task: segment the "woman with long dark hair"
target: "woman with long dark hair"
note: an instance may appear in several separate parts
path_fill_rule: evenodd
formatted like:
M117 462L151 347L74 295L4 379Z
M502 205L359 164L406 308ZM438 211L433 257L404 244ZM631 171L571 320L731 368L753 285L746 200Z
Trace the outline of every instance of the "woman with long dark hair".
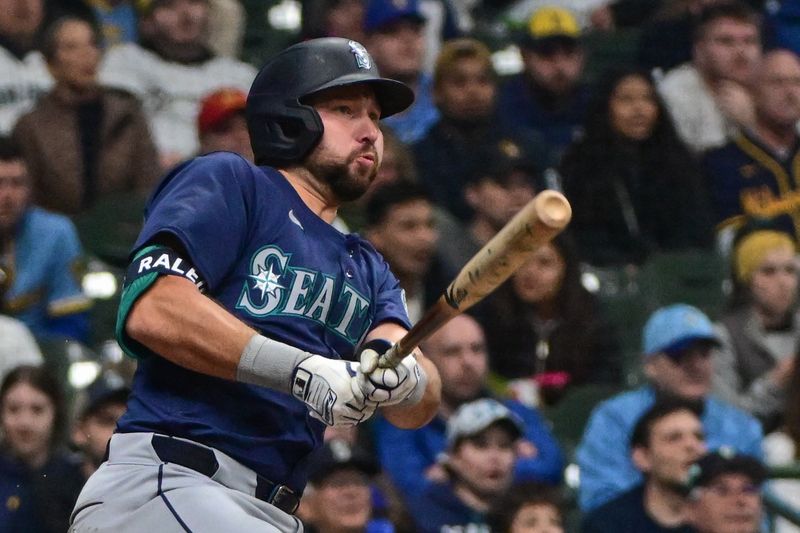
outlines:
M0 498L7 503L0 510L0 533L23 531L33 533L63 532L67 530L69 515L84 482L79 464L58 447L62 443L63 426L66 421L63 396L60 385L48 371L41 367L19 366L7 375L0 386L0 426L3 436L0 452Z
M598 301L582 286L579 259L569 236L562 234L536 252L497 292L482 308L482 319L488 343L492 371L500 377L511 380L533 378L538 384L542 398L547 404L555 401L566 384L602 383L621 384L620 353L619 343L613 328L603 317Z
M700 168L692 155L679 138L649 74L638 70L622 70L611 73L599 88L588 113L583 137L569 146L560 167L565 193L573 208L571 228L577 239L584 259L594 265L639 264L655 251L711 246L712 234L706 188Z

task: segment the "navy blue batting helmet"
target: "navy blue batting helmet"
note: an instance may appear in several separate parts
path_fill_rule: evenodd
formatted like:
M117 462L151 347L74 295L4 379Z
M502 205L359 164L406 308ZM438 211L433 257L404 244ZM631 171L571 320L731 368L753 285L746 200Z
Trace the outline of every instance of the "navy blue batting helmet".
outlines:
M373 89L381 109L381 119L405 110L414 100L413 90L401 82L381 77L370 55L359 42L342 38L319 38L299 43L284 50L267 62L254 80L247 99L246 114L251 143L257 164L276 164L297 162L307 155L320 140L323 130L321 118L313 107L304 103L304 98L329 88L358 84L369 84Z

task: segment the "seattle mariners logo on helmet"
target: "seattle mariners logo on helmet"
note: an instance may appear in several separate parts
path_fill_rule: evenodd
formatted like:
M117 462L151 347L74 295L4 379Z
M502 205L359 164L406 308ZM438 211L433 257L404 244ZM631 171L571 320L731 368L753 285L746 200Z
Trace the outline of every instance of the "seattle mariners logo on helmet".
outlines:
M373 90L381 110L381 119L406 110L414 101L413 91L402 82L381 77L376 65L363 45L353 40L332 37L305 41L285 49L266 63L254 80L248 96L246 113L251 142L258 165L277 165L301 161L320 140L323 130L321 118L314 108L304 102L307 97L331 88L359 84L369 85Z
M357 42L352 40L348 42L352 52L355 56L357 65L359 68L366 69L371 69L371 58L368 53L364 46Z

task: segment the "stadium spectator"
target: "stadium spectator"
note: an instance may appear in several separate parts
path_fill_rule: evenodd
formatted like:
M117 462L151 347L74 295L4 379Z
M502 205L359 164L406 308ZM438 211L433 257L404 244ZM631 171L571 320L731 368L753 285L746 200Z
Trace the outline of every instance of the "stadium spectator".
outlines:
M44 0L0 0L0 73L0 135L4 136L8 135L19 117L30 109L38 98L52 86L52 79L46 67L44 59L37 47L37 41L44 17Z
M643 474L643 482L594 510L583 519L582 533L659 533L664 532L689 533L693 530L687 525L689 513L686 490L692 466L705 452L705 440L697 404L683 401L661 401L652 405L637 421L630 440L630 456L637 469Z
M58 382L43 367L21 366L9 372L0 386L0 425L3 437L0 447L0 500L6 503L0 507L0 531L10 532L62 533L68 529L70 513L84 481L79 464L73 460L61 449L62 429L66 421L64 397Z
M463 197L472 214L468 221L469 233L475 244L475 251L487 242L520 210L544 187L540 162L512 138L494 137L488 144L484 141L482 149L474 149L482 157L476 163L476 168L466 176L463 188Z
M561 496L554 487L532 483L513 484L500 499L496 501L489 515L489 522L492 532L497 533L564 533L563 505Z
M722 448L701 458L694 467L689 485L690 491L690 509L691 521L697 533L757 533L762 530L762 504L761 489L769 473L759 460L727 448Z
M747 413L711 395L713 369L711 351L719 343L709 318L696 308L683 304L674 304L659 309L650 316L643 330L643 367L648 383L638 389L622 393L603 402L593 410L577 451L577 459L581 473L579 504L584 513L590 511L641 483L642 477L629 456L627 444L636 421L660 397L676 397L696 402L702 406L702 419L707 444L711 449L726 445L757 457L761 456L762 429L758 421Z
M800 114L800 58L789 50L774 50L764 55L757 71L754 93L756 121L752 129L743 131L724 146L707 154L705 164L712 193L713 204L722 234L743 224L749 219L768 219L779 228L792 234L797 238L800 233L800 167L797 163L800 152L800 139L796 127Z
M457 529L464 531L482 531L487 529L486 520L491 504L511 486L516 455L515 443L524 433L524 422L514 413L497 401L485 398L462 404L447 421L447 448L443 466L446 472L446 481L426 485L420 492L412 495L410 505L418 533L436 533Z
M434 216L434 206L425 191L416 184L401 181L379 187L371 195L366 206L367 220L364 236L384 257L405 292L409 317L413 324L420 319L424 311L437 300L454 275L445 265L436 252L439 235Z
M402 81L414 90L415 100L410 108L383 121L404 142L409 144L419 140L438 118L438 112L432 100L432 77L423 71L423 60L425 55L424 18L417 0L408 0L401 2L395 2L391 0L367 0L364 22L365 45L383 76Z
M168 168L197 152L198 146L196 123L201 97L226 85L248 90L256 74L252 66L232 58L215 56L206 44L206 31L209 21L209 0L144 0L137 3L139 10L140 44L126 43L113 48L106 53L101 67L100 78L103 83L130 91L142 100L161 159L162 166Z
M235 88L224 88L213 92L202 99L197 121L197 125L201 155L216 151L229 151L238 154L252 162L254 159L245 114L247 93Z
M596 94L585 124L585 134L567 150L560 167L564 191L573 206L573 218L570 226L585 261L598 266L642 263L654 251L712 246L709 208L701 169L676 134L665 107L659 99L649 74L634 69L611 72Z
M492 370L499 376L509 381L509 386L518 398L526 403L556 403L568 386L590 383L605 383L617 385L622 382L620 345L614 328L604 317L599 301L582 286L580 265L576 249L567 235L559 235L552 242L541 246L481 308L482 322L485 326ZM539 392L532 396L524 391Z
M527 25L528 30L520 43L524 70L502 84L498 97L498 113L500 120L510 127L524 131L532 130L540 135L553 155L557 159L575 138L580 129L588 105L590 93L587 87L581 83L585 62L585 54L580 41L580 28L571 12L562 8L544 7L533 13Z
M797 311L798 295L798 269L795 240L785 233L772 230L755 230L742 235L735 245L731 259L734 290L730 297L729 310L722 316L716 330L722 345L715 353L714 391L721 398L749 412L761 420L766 434L780 425L786 400L786 389L796 361L796 356L800 347L800 316Z
M383 419L376 420L374 433L380 459L384 469L407 501L422 492L427 485L445 479L445 469L441 461L446 447L446 427L452 415L462 405L488 395L488 358L485 339L480 323L468 315L460 315L452 319L424 343L425 354L432 360L443 377L442 400L439 412L432 422L420 429L413 431L396 429ZM562 457L558 444L539 413L514 400L506 399L503 404L525 423L522 438L517 441L517 458L514 468L514 479L520 482L535 481L557 485L561 477Z
M76 277L80 271L82 251L74 225L67 218L30 205L31 183L26 164L19 149L9 139L0 139L0 280L0 291L3 312L21 320L38 339L68 337L85 343L89 336L89 322L87 310L92 303L83 295L79 281Z
M117 421L125 411L130 389L122 385L112 382L101 375L86 389L82 407L76 418L71 431L71 441L81 453L82 460L81 469L86 479L97 469L104 460L108 442L115 429Z
M41 48L55 82L53 89L41 98L31 112L21 117L12 134L25 156L32 181L33 202L40 207L70 215L84 212L107 195L115 193L133 193L145 198L160 175L158 157L139 101L129 93L100 86L97 77L100 54L97 33L87 21L68 16L55 21L45 32Z
M474 210L466 203L463 192L465 185L486 162L487 152L503 139L515 145L510 150L523 151L522 140L514 137L507 127L500 126L495 111L495 100L497 81L492 63L490 50L476 39L457 39L445 43L437 59L433 80L433 98L440 116L423 137L412 146L421 184L429 190L434 201L463 222L468 221ZM532 159L543 168L547 166L546 151L543 145L536 144L535 136L523 146Z
M311 0L302 3L302 25L301 34L304 39L309 39L323 37L343 37L360 42L364 40L364 30L365 0Z
M43 364L44 360L37 342L25 324L11 317L0 314L0 382L12 368L22 365L30 365L35 366ZM2 292L2 282L0 282L0 292ZM0 269L0 276L2 276L2 269ZM3 296L0 294L1 301Z
M371 481L380 471L380 467L365 451L342 440L327 440L323 448L316 452L309 469L309 482L303 497L299 514L305 524L307 533L391 533L395 530L388 521L380 517L374 516L371 492Z
M702 11L695 31L692 61L669 71L659 85L659 89L674 120L678 133L691 150L697 153L724 145L739 128L752 126L754 120L752 99L749 91L753 84L755 69L761 54L760 28L756 13L744 4L735 1L713 4Z
M651 2L655 4L663 4L650 21L643 24L638 46L637 63L643 69L649 71L657 68L662 73L687 62L691 61L694 36L694 31L699 21L702 10L706 7L727 0L688 0L684 2Z

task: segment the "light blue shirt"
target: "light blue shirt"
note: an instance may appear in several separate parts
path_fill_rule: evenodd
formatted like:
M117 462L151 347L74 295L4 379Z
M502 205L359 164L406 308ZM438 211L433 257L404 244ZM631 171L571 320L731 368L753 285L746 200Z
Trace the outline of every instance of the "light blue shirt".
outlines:
M642 474L635 468L630 456L629 442L634 427L639 419L655 402L655 390L649 385L632 391L619 394L601 403L592 413L577 451L577 460L580 470L579 506L583 512L589 511L643 482ZM760 423L752 416L731 405L709 396L706 400L702 420L706 436L707 447L712 450L724 445L733 447L741 453L763 458L762 444L763 434Z
M24 214L18 225L13 244L13 251L10 266L11 283L4 296L3 305L8 313L26 324L36 337L43 338L56 334L66 334L84 342L80 334L71 335L60 326L53 332L54 321L72 315L83 313L90 307L91 301L83 294L80 285L77 266L82 256L82 251L76 230L69 218L32 206Z

